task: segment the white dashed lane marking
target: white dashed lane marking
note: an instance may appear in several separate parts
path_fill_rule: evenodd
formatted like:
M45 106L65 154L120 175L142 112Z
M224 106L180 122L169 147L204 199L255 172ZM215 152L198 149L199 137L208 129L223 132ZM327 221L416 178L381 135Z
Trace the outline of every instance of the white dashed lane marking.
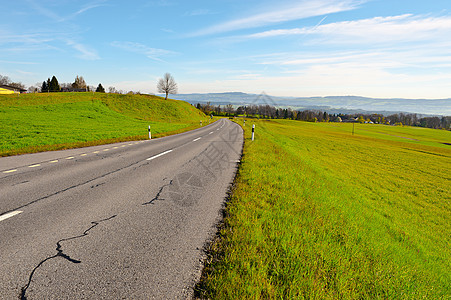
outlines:
M193 142L197 141L201 139L201 137L199 137L195 139L194 138Z
M109 148L107 149L101 150L107 152L108 151L112 149L116 149L128 146L130 146L145 142L146 141L141 141L133 143L125 144L124 144L120 146L116 146L110 149ZM2 171L3 174L7 174L16 172L19 170L15 169L11 169L11 170ZM39 167L42 165L40 164L34 164L27 167L30 168L34 168ZM53 160L46 163L51 164L58 163L60 161L57 159ZM71 156L71 157L64 158L67 160L71 160L75 158L76 157ZM82 157L89 155L87 153L83 153L79 155ZM97 154L100 153L100 150L92 152L93 154ZM168 152L173 151L171 150L162 154L162 155L167 153Z
M151 157L147 159L149 161L164 155L173 151L172 149L170 150L168 150L166 151Z
M14 212L10 212L0 216L0 221L2 221L14 216L19 214L23 212L21 211L12 211Z

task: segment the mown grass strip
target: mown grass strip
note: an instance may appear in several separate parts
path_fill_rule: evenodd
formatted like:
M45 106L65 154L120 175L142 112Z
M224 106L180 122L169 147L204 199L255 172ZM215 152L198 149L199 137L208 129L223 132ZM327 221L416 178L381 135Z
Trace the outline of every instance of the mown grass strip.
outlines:
M207 117L186 102L171 100L163 100L157 96L134 95L124 95L93 93L49 93L51 94L5 95L0 96L0 156L4 156L38 152L82 147L134 140L148 139L148 128L150 124L153 138L160 137L185 131L199 127L199 120Z
M236 187L226 208L226 216L217 241L212 244L201 282L196 287L197 297L216 299L361 299L445 299L451 295L451 223L451 189L451 150L438 145L449 141L450 132L421 131L421 135L412 135L418 142L394 140L378 132L390 132L394 128L368 125L359 129L368 130L366 134L352 136L347 124L319 124L291 121L258 121L255 142L250 142L250 126L245 127L246 139L241 167L235 183ZM398 134L403 136L412 133L411 128L397 128ZM427 149L427 153L417 152L418 148Z

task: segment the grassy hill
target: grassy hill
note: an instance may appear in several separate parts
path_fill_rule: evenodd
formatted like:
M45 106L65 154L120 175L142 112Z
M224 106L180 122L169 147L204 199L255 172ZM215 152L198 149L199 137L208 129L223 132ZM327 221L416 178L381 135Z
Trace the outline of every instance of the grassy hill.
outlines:
M151 126L152 136L156 137L180 132L197 127L200 119L205 119L205 115L186 102L175 100L165 100L161 97L148 95L128 95L97 93L50 93L41 94L0 95L0 156L13 155L17 154L78 147L129 140L146 139L148 135L148 126Z
M245 129L245 144L242 162L218 241L211 248L210 262L204 270L203 278L197 289L199 296L211 299L447 299L451 294L451 131L366 124L355 124L355 135L351 135L353 124L319 123L280 120L264 121L248 120ZM256 122L255 142L250 141L251 125Z

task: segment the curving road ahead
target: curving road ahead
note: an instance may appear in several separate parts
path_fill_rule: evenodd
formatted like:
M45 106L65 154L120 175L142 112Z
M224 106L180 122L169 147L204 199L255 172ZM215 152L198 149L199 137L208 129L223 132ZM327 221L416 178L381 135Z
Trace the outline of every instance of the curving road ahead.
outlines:
M186 133L148 141L122 143L78 149L0 158L0 294L2 299L176 299L190 297L194 285L201 273L203 253L202 248L214 232L227 191L236 171L243 143L242 128L228 120L223 119L210 125Z

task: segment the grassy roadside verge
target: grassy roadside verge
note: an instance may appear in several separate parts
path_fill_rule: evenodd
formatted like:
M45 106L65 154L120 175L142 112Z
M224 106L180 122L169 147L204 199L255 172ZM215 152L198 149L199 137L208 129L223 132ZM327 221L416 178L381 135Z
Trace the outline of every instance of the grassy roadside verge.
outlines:
M81 147L124 141L148 139L148 128L150 124L153 138L178 133L199 127L199 120L206 119L206 116L186 102L173 100L164 100L156 96L140 95L124 95L93 93L52 93L48 94L37 94L0 96L0 156L4 156Z
M257 122L256 141L250 142L250 125L245 128L246 137L242 164L236 180L236 187L227 206L227 215L216 242L212 244L209 261L204 270L201 282L196 286L197 297L216 299L270 299L274 298L293 299L358 299L400 298L405 299L445 299L451 295L451 223L450 191L451 149L443 146L450 138L449 132L422 130L417 134L410 128L396 128L370 125L359 127L362 134L351 135L347 124L318 124L280 120Z

